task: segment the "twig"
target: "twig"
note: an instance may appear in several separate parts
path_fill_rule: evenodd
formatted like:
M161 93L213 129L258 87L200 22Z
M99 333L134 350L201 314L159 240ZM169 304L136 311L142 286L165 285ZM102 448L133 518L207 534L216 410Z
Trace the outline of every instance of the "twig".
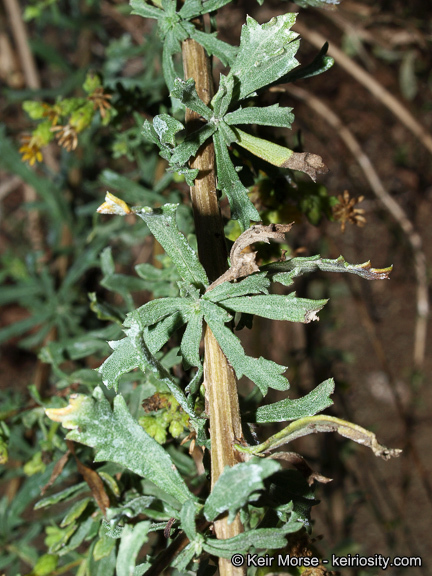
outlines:
M20 58L21 63L25 77L27 86L32 89L40 89L40 79L34 59L29 47L27 31L21 16L20 6L17 0L4 0L4 4L9 17L12 31Z
M404 106L370 74L335 46L329 46L328 54L334 58L335 62L345 69L349 74L362 84L396 116L420 141L428 150L432 154L432 137L414 117L405 106ZM316 31L309 30L306 26L297 22L294 28L304 38L316 47L320 48L326 43L326 38Z
M291 85L286 87L286 91L296 98L303 101L311 108L321 116L336 130L359 164L374 193L398 223L406 235L413 251L417 284L417 314L414 341L414 366L416 370L421 370L424 363L426 345L427 323L429 312L428 282L427 280L426 259L423 251L421 238L403 209L390 195L386 190L380 178L371 162L350 130L344 125L340 119L324 102L303 89Z

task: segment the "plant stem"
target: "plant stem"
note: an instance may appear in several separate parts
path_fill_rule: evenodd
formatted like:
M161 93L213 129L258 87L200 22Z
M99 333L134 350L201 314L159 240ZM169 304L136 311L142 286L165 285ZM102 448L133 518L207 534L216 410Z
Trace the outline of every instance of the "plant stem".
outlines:
M205 348L204 377L206 392L206 408L210 421L211 455L211 471L212 489L225 466L234 466L241 458L234 448L234 444L242 438L242 433L239 409L236 377L210 329L206 327L204 340ZM211 283L227 270L227 256L222 219L220 214L216 189L215 159L213 143L209 142L202 146L190 164L192 168L199 168L199 173L191 190L191 194L198 245L199 257ZM182 50L185 79L194 78L198 95L207 104L211 101L213 90L210 60L203 47L190 38L183 42ZM216 535L220 539L232 538L244 530L238 517L230 525L225 517L215 522ZM221 576L239 576L244 573L243 568L234 568L229 559L219 558L219 571ZM188 131L194 130L201 121L195 112L186 110L186 126Z

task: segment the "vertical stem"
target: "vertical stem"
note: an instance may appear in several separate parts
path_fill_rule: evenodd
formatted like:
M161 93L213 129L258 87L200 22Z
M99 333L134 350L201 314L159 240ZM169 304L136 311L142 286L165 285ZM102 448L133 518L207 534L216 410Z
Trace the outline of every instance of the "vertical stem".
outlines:
M237 383L235 375L209 327L205 328L205 350L204 375L206 390L206 407L210 420L211 454L211 468L212 488L225 466L232 466L240 460L234 448L234 443L242 438L242 434L237 391ZM227 270L227 254L222 221L217 200L214 146L210 141L202 146L190 164L192 168L197 168L199 173L191 190L191 194L198 244L199 256L211 283ZM210 60L202 46L192 39L188 39L183 42L182 50L185 79L194 78L197 92L206 105L211 101L213 91ZM239 516L229 525L226 517L215 522L216 535L220 540L236 536L243 530ZM221 558L218 563L221 576L239 576L244 574L243 568L234 568L229 560ZM186 125L188 132L196 129L201 121L195 112L186 110Z

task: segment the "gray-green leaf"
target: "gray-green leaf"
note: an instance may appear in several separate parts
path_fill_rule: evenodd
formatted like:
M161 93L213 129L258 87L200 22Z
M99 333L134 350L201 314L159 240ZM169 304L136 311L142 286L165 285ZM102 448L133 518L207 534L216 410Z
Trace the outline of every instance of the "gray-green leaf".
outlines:
M298 399L285 399L273 404L262 406L257 409L254 421L258 423L279 422L294 420L317 414L333 404L330 396L334 391L334 380L331 378L320 384L308 394Z
M294 116L291 112L293 108L284 107L280 108L278 104L266 107L254 107L240 108L228 114L224 117L225 122L230 125L253 124L280 127L290 128L294 120Z
M261 25L248 15L246 24L242 28L239 51L229 73L229 77L234 76L236 84L235 93L235 98L241 100L252 94L259 89L274 82L294 68L299 64L295 57L299 47L298 34L289 30L295 22L296 15L291 13L272 18L269 22Z
M163 448L152 438L145 431L132 417L122 396L118 394L114 399L114 404L112 409L101 388L97 387L94 391L93 398L78 394L71 396L69 406L65 409L47 409L47 416L61 423L64 427L71 430L67 435L68 439L93 447L96 451L95 461L109 461L114 462L151 481L182 504L187 500L194 497L188 489L169 456Z
M148 539L148 533L150 526L150 521L143 521L134 526L130 525L126 525L122 532L117 558L116 567L116 572L117 576L134 576L137 556L142 546Z
M258 315L269 319L290 321L307 323L314 320L318 320L317 313L326 304L327 300L314 300L299 298L295 297L295 292L286 296L278 295L267 295L245 296L237 298L231 298L220 302L221 305L227 308L231 311L240 312Z
M264 489L263 480L278 471L282 467L278 464L274 465L275 461L255 458L247 462L238 464L233 467L225 467L223 472L219 477L211 493L207 499L204 508L204 514L208 521L212 521L225 511L229 512L228 522L231 523L234 519L238 511L249 502L255 501L259 496L259 491Z
M179 231L176 221L176 211L179 204L167 204L160 208L153 209L146 207L134 209L135 213L141 217L148 226L151 232L162 246L173 262L183 280L198 287L204 287L208 285L208 280L204 269L200 263L195 252L187 241L184 235Z

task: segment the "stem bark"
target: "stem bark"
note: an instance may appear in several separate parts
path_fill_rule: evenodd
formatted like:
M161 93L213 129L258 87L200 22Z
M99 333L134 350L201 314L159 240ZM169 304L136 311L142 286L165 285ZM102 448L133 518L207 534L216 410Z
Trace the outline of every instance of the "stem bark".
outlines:
M235 375L208 325L205 330L204 347L205 345L204 378L206 390L206 408L210 421L211 455L211 476L212 488L225 467L235 465L241 458L234 448L234 443L241 440L242 433L237 390L237 383ZM194 186L190 190L197 236L199 257L211 283L227 270L227 254L222 220L219 209L216 188L215 159L213 143L209 142L201 147L189 166L200 170ZM213 85L210 60L202 46L192 39L183 41L182 50L185 79L193 78L200 98L208 105L213 95ZM225 517L215 522L215 529L218 539L225 539L233 537L244 531L238 515L230 525ZM235 568L228 559L219 558L219 571L221 576L241 576L246 572L241 568ZM188 109L186 113L186 127L189 132L195 130L201 122L199 115Z

